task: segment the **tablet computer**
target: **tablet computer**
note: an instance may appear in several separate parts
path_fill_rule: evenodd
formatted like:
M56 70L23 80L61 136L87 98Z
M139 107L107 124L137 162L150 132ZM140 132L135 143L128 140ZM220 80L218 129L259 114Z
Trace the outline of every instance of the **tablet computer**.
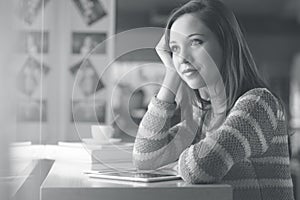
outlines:
M167 173L155 172L148 172L130 171L116 171L112 172L108 172L100 173L101 172L95 173L88 173L88 176L94 178L112 179L117 180L127 181L144 182L154 182L163 181L176 180L181 179L179 175L172 174Z

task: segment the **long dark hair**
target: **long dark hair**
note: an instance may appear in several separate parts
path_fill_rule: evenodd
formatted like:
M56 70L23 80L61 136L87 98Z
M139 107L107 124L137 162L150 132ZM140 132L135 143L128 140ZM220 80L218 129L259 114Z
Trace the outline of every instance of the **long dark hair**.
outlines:
M196 15L217 37L223 51L223 62L221 66L219 66L219 70L224 83L227 100L227 110L230 110L239 96L251 89L260 87L267 88L267 85L260 76L253 58L235 15L219 0L192 0L175 10L168 20L165 31L166 44L169 44L170 34L170 30L174 22L182 15L191 13ZM196 96L202 105L208 103L203 100L197 90L195 90Z

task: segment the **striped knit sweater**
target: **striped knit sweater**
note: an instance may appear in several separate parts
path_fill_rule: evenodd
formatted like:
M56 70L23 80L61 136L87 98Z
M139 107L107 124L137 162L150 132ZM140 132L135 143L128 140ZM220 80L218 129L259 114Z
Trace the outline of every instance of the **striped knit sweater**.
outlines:
M202 137L193 133L184 121L170 128L170 120L175 113L176 104L170 104L153 97L148 107L148 111L143 118L140 124L137 136L135 141L133 155L133 162L138 169L154 169L178 160L178 172L186 182L195 184L198 183L223 183L232 185L234 200L293 200L293 186L289 166L288 139L285 122L285 117L277 99L266 88L257 88L249 91L244 94L238 99L233 107L220 127L211 132L205 132L205 126L198 134L205 134ZM193 111L195 118L201 118L201 112ZM195 138L203 138L199 141L195 142Z

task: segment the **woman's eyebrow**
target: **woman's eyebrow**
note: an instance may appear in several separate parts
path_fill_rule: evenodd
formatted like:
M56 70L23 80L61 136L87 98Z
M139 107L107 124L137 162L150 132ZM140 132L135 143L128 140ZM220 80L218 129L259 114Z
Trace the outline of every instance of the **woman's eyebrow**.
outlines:
M205 36L204 34L198 33L195 33L188 35L188 39L189 38L196 35Z
M193 33L187 36L187 38L189 38L193 36L205 36L205 34L199 33ZM170 41L169 44L177 43L176 42L176 41Z

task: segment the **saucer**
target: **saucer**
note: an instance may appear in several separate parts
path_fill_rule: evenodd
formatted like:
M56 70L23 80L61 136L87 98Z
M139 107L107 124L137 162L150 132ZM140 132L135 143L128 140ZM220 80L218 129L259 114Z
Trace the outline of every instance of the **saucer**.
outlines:
M83 138L82 140L85 144L92 145L106 145L119 143L123 140L120 138L110 138L109 140L103 141L97 141L92 138Z

